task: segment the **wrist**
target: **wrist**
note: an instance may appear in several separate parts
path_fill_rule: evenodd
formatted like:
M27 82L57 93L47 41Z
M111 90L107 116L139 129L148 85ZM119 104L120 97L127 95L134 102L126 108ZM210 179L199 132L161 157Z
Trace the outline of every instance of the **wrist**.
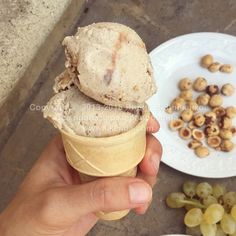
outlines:
M0 214L0 235L3 236L16 236L14 229L13 231L14 227L14 224L11 223L14 222L14 220L12 221L11 213L10 215L8 209L6 209L1 213ZM18 235L20 235L19 233Z
M0 232L1 236L7 236L7 229L4 218L3 214L0 214Z

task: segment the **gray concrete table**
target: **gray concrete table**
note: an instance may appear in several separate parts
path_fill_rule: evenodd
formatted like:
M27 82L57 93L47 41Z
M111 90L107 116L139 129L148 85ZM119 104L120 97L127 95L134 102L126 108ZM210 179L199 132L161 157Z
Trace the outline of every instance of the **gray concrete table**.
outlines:
M81 26L100 21L113 21L125 24L136 30L141 36L145 42L149 51L161 43L178 35L194 32L206 31L221 32L236 35L236 1L232 0L160 0L97 0L88 2L87 6L78 23ZM0 201L0 210L3 209L16 190L20 182L36 160L43 147L55 132L52 126L43 119L40 111L34 111L29 108L30 104L44 105L52 93L51 87L53 83L53 79L59 72L63 70L64 57L62 48L58 48L57 55L53 58L39 78L40 84L35 91L34 95L28 102L28 107L18 123L16 123L12 135L3 149L1 153L0 172L0 184L1 188ZM183 211L167 209L164 202L165 197L169 192L180 190L181 184L188 179L201 181L202 179L186 175L172 169L162 164L160 170L157 185L155 186L153 200L151 207L145 215L139 216L132 213L127 217L117 222L99 222L88 235L93 236L97 236L110 235L115 236L158 235L170 233L184 233L183 216ZM208 180L211 182L218 182L223 183L230 188L236 190L236 178L230 178L218 180Z

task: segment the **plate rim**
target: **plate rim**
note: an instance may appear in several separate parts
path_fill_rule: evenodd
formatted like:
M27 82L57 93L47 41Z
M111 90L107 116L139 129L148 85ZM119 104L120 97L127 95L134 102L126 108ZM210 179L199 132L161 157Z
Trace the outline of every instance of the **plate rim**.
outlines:
M165 41L150 51L149 56L152 57L153 55L154 54L158 52L167 46L171 43L177 40L179 40L184 38L188 39L187 38L194 36L216 36L227 37L235 40L236 38L236 36L224 33L212 32L192 32L194 33L190 33L179 35L173 38L171 38L166 41Z

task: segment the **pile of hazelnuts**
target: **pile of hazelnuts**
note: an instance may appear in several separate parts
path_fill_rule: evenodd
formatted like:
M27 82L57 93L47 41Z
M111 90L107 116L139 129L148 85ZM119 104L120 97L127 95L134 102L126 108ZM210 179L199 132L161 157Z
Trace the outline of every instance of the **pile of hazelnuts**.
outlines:
M236 117L236 109L234 106L222 107L223 103L223 96L233 96L235 89L232 84L228 83L219 88L219 86L214 84L209 85L206 79L202 77L198 77L193 81L187 77L180 80L178 86L180 90L179 96L172 101L170 105L166 108L166 112L170 114L174 112L179 112L179 118L169 121L169 128L174 131L178 131L180 137L185 140L189 140L188 147L194 150L196 155L201 158L208 156L210 153L209 147L218 151L229 152L233 150L234 146L232 139L236 134L236 128L231 121ZM200 107L208 107L211 109L206 112L200 112ZM195 99L193 99L193 90L201 94ZM202 144L205 140L207 145Z
M233 66L230 64L222 64L214 60L213 56L209 54L207 54L201 58L200 65L204 68L208 69L209 71L213 73L219 71L225 73L232 73L233 71Z

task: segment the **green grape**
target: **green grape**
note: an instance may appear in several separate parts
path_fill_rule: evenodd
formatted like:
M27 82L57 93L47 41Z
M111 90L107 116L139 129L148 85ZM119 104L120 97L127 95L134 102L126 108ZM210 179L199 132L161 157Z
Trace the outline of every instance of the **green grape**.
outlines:
M184 207L185 203L181 202L185 199L186 196L182 193L178 192L174 193L169 194L167 198L166 199L166 205L167 203L168 207L173 208L180 208Z
M198 226L194 227L186 227L186 233L187 235L196 236L201 236L202 235L201 232L200 227Z
M228 236L222 231L224 230L222 230L220 225L217 225L217 229L216 234L215 236Z
M190 203L185 205L185 209L188 211L192 209L197 207L202 208L204 208L200 206L202 205L199 200L195 199L190 199L192 200L188 200L192 202Z
M215 184L214 186L213 184L213 196L217 199L221 196L223 196L226 192L226 190L225 186L219 184Z
M209 224L205 221L203 220L200 225L200 229L202 233L203 236L215 236L216 234L217 228L216 224Z
M234 205L231 210L231 215L236 222L236 205Z
M232 216L231 215L226 213L227 214L224 214L222 219L220 223L222 230L227 234L231 234L235 233L236 229L236 224Z
M203 199L203 204L207 207L213 204L218 203L217 199L211 195L208 196Z
M229 212L233 206L234 205L236 204L236 192L229 192L223 195L223 205L225 208L227 212Z
M207 223L210 224L214 224L220 221L222 218L224 214L224 209L222 205L218 204L213 204L209 206L206 210L204 214L204 218Z
M183 186L183 191L186 195L187 196L191 198L193 198L196 194L196 188L197 184L196 183L191 181L188 181L184 183Z
M203 182L199 184L198 184L196 188L196 192L198 196L202 199L212 194L213 192L212 186L208 183L207 182Z
M196 207L200 208L204 208L206 207L199 202L200 201L194 202L192 199L190 200L185 199L186 197L184 193L176 192L177 193L173 193L169 194L167 198L166 199L166 204L171 208L181 208L185 206L186 204L195 206Z
M203 218L203 214L201 209L197 208L194 208L192 209L186 213L185 217L184 218L184 222L186 226L190 227L194 227L200 225L201 222Z

